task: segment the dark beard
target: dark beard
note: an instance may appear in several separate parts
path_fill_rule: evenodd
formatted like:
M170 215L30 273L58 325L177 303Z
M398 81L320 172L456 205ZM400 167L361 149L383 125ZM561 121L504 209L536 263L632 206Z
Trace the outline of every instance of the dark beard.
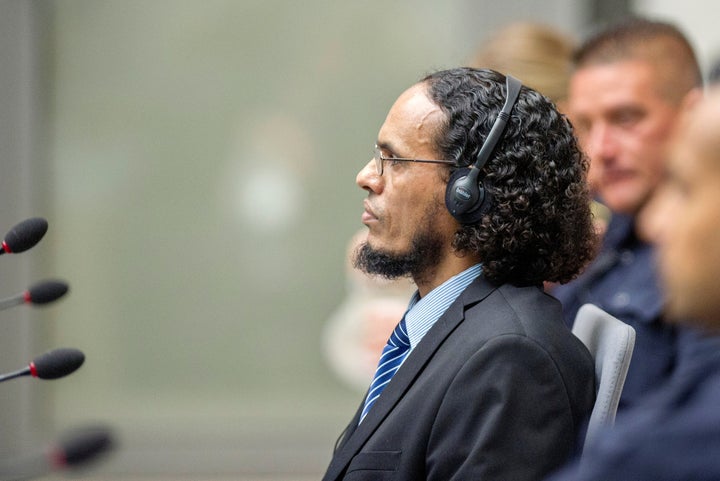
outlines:
M373 248L366 242L360 245L355 252L353 266L370 275L377 275L389 279L395 279L403 277L412 277L417 284L432 276L441 259L443 242L441 237L431 229L416 234L412 241L409 251L397 254L380 251Z

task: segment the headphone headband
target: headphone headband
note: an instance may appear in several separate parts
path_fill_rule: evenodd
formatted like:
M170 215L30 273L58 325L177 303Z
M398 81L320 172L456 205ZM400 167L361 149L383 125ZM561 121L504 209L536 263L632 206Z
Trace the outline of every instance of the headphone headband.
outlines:
M477 223L485 212L490 208L491 202L486 194L482 181L477 179L481 170L489 159L498 143L501 139L513 108L519 96L523 84L514 77L506 75L506 97L505 102L490 130L477 156L476 162L469 167L458 169L452 174L447 186L445 199L446 205L453 217L463 224L472 224Z
M519 95L522 85L519 80L507 74L506 79L506 86L507 94L505 102L502 108L478 154L477 159L473 167L479 170L481 170L490 157L496 145L501 139L512 109Z

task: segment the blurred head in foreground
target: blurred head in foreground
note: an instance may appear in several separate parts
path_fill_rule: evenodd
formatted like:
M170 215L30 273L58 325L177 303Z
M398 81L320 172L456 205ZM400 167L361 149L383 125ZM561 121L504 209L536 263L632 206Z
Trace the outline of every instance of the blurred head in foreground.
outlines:
M650 206L652 221L654 225L660 250L661 272L668 291L668 310L671 317L694 320L705 327L716 331L720 330L720 289L716 283L720 265L720 88L716 87L688 115L678 128L671 146L667 177L659 194Z

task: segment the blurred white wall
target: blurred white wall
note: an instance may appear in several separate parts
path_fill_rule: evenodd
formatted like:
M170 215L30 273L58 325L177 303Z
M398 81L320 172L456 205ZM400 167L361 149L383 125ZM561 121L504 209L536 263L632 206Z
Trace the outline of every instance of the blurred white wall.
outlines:
M156 475L250 479L260 476L317 479L329 459L335 438L359 404L362 393L342 383L327 365L319 340L327 319L346 294L345 244L360 224L362 192L354 184L355 173L368 161L377 130L396 95L430 70L460 65L491 30L510 20L531 19L547 22L579 36L585 29L584 2L432 0L358 2L238 0L0 0L0 58L11 70L0 71L0 133L2 221L8 226L30 215L47 216L51 229L39 247L17 259L3 259L0 287L9 295L39 276L62 276L72 284L68 298L46 309L14 314L0 339L3 370L15 369L33 353L64 345L84 350L87 363L71 377L30 388L19 379L0 393L7 447L51 436L66 428L93 421L110 422L121 440L119 451L96 469L103 479ZM717 43L707 26L711 2L670 12L671 2L643 2L635 8L679 18L704 53Z

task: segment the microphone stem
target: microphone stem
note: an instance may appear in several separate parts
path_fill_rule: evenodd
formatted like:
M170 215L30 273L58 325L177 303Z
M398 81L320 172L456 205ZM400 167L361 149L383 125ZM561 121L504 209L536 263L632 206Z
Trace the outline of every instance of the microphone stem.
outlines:
M22 296L16 296L16 297L4 299L0 300L0 311L25 303L25 298Z
M0 382L6 381L12 379L30 374L30 369L31 368L27 367L13 372L0 375Z

